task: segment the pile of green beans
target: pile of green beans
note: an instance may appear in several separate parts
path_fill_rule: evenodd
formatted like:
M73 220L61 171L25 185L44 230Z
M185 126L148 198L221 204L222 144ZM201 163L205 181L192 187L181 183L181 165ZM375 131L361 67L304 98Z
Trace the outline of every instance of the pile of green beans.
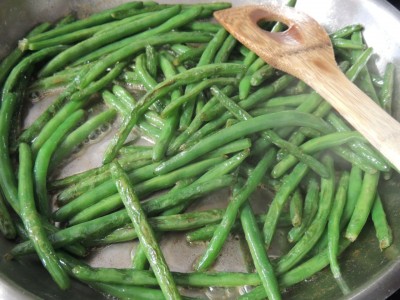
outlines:
M392 245L392 232L385 214L385 201L379 190L380 182L391 178L395 170L317 94L301 81L274 69L237 41L218 24L210 21L214 11L230 7L229 3L171 5L145 1L131 2L79 19L68 16L55 24L43 23L32 30L0 64L0 230L4 237L19 243L5 256L11 260L35 252L60 289L68 289L71 279L82 281L97 290L117 298L154 299L187 299L191 288L253 286L251 292L237 296L241 299L281 299L284 289L306 279L329 265L335 279L342 284L340 255L360 234L371 215L381 251ZM383 75L379 76L369 69L372 49L363 43L361 24L345 26L330 35L338 63L345 74L387 111L391 114L395 67L389 62ZM185 232L188 243L203 242L204 251L193 264L193 273L172 273L160 243L164 232ZM94 268L87 264L84 257L101 246L134 241L137 245L130 269ZM209 272L228 242L230 233L240 237L247 245L246 251L252 260L247 273ZM101 165L64 177L60 171L78 156L89 157L100 138L108 143ZM22 116L30 98L42 98L49 93L57 94L52 103L41 112L32 104L38 117L24 129ZM286 232L290 250L275 259L270 258L267 251L275 241L277 226ZM229 200L224 208L196 211L208 195L221 195L228 190ZM256 191L264 195L274 193L270 203L254 204ZM267 24L266 29L275 32L283 30L282 23ZM290 0L287 5L294 6L296 1Z

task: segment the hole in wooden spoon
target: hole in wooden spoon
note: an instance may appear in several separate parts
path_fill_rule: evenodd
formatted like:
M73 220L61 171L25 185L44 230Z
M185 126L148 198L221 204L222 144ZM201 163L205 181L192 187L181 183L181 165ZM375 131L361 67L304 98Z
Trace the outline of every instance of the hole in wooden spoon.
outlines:
M285 24L281 22L268 19L262 19L257 22L258 27L265 31L272 32L283 32L287 31L289 27Z

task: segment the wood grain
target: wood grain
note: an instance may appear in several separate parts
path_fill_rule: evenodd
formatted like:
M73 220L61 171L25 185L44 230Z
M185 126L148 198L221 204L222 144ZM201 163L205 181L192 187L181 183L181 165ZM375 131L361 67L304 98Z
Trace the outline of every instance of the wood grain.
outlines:
M272 66L296 77L304 81L321 95L325 99L389 161L399 172L400 169L400 124L382 109L356 86L348 80L338 67L334 58L333 49L329 37L323 28L312 18L290 7L269 5L263 6L248 6L236 7L216 12L214 16L234 37ZM266 32L257 25L261 20L280 21L287 25L288 29L281 33Z

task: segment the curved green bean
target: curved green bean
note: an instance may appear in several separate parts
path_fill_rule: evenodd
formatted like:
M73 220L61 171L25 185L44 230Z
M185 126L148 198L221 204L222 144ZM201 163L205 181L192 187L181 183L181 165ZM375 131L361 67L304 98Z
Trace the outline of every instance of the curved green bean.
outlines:
M85 112L82 110L78 110L67 118L59 127L55 129L53 133L49 138L43 145L38 152L35 160L34 171L35 190L37 195L37 204L39 212L46 217L49 217L50 213L50 204L48 199L47 182L48 167L50 163L51 157L56 149L58 147L65 135L75 127L77 126L77 123L83 119Z
M19 159L18 190L18 196L20 203L20 215L27 231L30 239L43 265L48 271L54 280L58 285L63 290L68 288L70 283L69 278L59 263L54 250L48 239L40 218L35 206L33 182L32 179L32 172L33 168L32 163L32 157L30 149L27 144L21 144L19 150L20 150Z

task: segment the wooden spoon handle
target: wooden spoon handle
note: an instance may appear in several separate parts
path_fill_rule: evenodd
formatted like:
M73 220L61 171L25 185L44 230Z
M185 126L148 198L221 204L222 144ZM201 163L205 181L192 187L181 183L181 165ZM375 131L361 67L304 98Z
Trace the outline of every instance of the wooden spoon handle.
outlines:
M380 152L390 161L397 170L400 171L400 124L388 114L347 78L336 65L333 66L324 62L320 66L307 64L307 69L303 71L307 74L307 83L313 88L325 99L357 130Z

